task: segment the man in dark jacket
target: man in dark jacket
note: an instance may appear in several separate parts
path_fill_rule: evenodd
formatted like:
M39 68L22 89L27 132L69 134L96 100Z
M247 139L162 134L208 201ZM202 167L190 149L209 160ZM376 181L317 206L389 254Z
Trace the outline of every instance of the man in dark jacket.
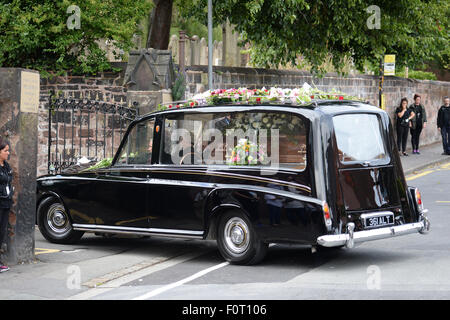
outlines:
M440 130L442 137L443 148L444 150L443 154L445 154L450 155L450 98L445 96L444 101L444 105L441 106L438 112L437 123L438 130Z

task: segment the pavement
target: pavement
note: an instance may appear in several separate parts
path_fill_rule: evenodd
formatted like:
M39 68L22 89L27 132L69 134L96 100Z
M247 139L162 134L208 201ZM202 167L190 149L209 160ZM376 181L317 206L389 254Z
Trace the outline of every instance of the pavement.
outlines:
M410 144L408 144L406 152L408 153L408 156L400 156L405 176L413 173L424 169L430 166L441 164L450 161L450 155L442 155L443 151L442 142L437 142L420 148L420 155L412 154L412 150Z

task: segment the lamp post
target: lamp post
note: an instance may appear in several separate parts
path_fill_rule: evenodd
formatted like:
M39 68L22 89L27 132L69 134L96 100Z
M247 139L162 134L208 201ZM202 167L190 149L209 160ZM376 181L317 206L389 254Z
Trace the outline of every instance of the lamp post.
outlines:
M213 44L212 37L213 39L212 26L212 0L208 0L208 80L209 90L213 90L213 74L212 70L213 58L213 47L212 42Z

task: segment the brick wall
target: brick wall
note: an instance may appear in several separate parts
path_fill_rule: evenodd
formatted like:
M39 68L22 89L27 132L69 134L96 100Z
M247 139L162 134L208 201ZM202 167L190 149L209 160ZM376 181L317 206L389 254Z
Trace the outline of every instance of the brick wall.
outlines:
M63 149L63 142L64 130L66 133L67 143L66 147L70 148L72 141L72 128L74 133L76 149L73 153L78 154L87 155L86 147L79 151L79 142L81 137L83 147L91 143L90 152L90 156L94 156L95 148L92 144L94 139L95 117L95 113L90 114L84 113L80 114L79 111L75 111L72 118L71 112L60 109L52 114L52 129L49 134L49 115L48 111L50 91L53 91L61 96L76 99L81 99L83 98L108 102L127 104L126 88L122 87L126 64L122 63L116 63L112 65L122 69L118 72L104 72L97 75L91 75L81 76L69 75L46 78L41 77L40 86L41 92L38 119L38 175L47 174L48 148L48 138L50 133L53 140L51 146L56 146L56 139L58 136L58 147L60 151ZM111 136L112 121L112 117L109 115L105 117L99 117L98 126L100 133L100 138L103 138L103 129L106 125L107 130L106 135ZM120 133L115 130L115 134L113 146L106 144L107 151L106 156L110 158L112 150L115 150L120 142ZM102 157L103 153L103 144L98 142L98 148L99 156ZM117 117L114 120L115 124L114 128L119 128ZM88 132L88 123L89 121L90 127Z
M341 77L333 73L325 75L322 79L312 77L310 73L301 71L279 70L272 70L252 68L226 67L214 66L214 87L226 89L238 87L257 88L277 86L282 87L299 87L305 82L323 90L330 90L334 88L348 94L363 98L373 104L378 106L378 85L379 77L366 75L354 75L346 77ZM98 75L76 76L69 75L50 79L41 79L41 97L39 117L38 174L43 174L47 172L48 131L48 104L49 90L61 91L63 95L67 94L71 97L80 98L89 95L93 100L97 95L101 101L110 101L114 99L118 103L122 98L123 104L127 103L127 90L122 85L126 67L126 63L114 63L115 67L122 68L118 73L105 72ZM395 109L398 105L402 97L407 97L411 104L415 93L421 94L428 116L428 127L422 132L421 140L423 144L428 144L442 140L436 128L436 120L438 108L442 105L442 96L450 96L450 82L405 79L394 77L385 77L384 88L386 99L386 110L393 119ZM186 71L186 99L207 88L207 66L189 66ZM87 126L83 125L81 134L87 130ZM57 129L52 130L54 136ZM115 139L114 145L118 144ZM109 124L112 120L107 120Z
M348 94L362 98L377 106L379 105L378 89L379 77L367 75L351 75L347 77L342 77L334 73L326 74L322 79L312 77L310 73L301 71L259 69L255 68L221 67L217 66L213 68L214 74L214 87L224 89L240 87L254 88L271 87L300 87L306 82L311 85L315 85L319 89L326 91L334 88ZM386 110L393 120L395 110L403 97L407 97L409 104L413 103L413 97L416 92L422 96L422 102L427 109L428 123L421 136L421 144L428 144L442 140L436 125L437 112L443 101L443 96L450 96L450 82L407 79L389 76L385 78L383 87L386 101ZM189 97L208 88L207 66L189 66L187 70L187 96Z

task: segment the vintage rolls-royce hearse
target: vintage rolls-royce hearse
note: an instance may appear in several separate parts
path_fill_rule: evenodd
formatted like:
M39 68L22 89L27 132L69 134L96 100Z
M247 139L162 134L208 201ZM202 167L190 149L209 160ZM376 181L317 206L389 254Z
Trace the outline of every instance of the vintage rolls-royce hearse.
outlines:
M131 123L110 166L71 174L47 175L38 178L37 224L45 238L56 243L76 242L85 232L128 234L217 240L218 248L225 260L238 264L255 264L265 256L269 243L286 242L328 247L352 247L356 243L414 233L426 233L430 226L419 191L406 183L388 114L381 109L359 101L334 99L316 100L303 104L255 99L256 103L237 103L200 106L192 102L185 108L172 107L143 116Z

